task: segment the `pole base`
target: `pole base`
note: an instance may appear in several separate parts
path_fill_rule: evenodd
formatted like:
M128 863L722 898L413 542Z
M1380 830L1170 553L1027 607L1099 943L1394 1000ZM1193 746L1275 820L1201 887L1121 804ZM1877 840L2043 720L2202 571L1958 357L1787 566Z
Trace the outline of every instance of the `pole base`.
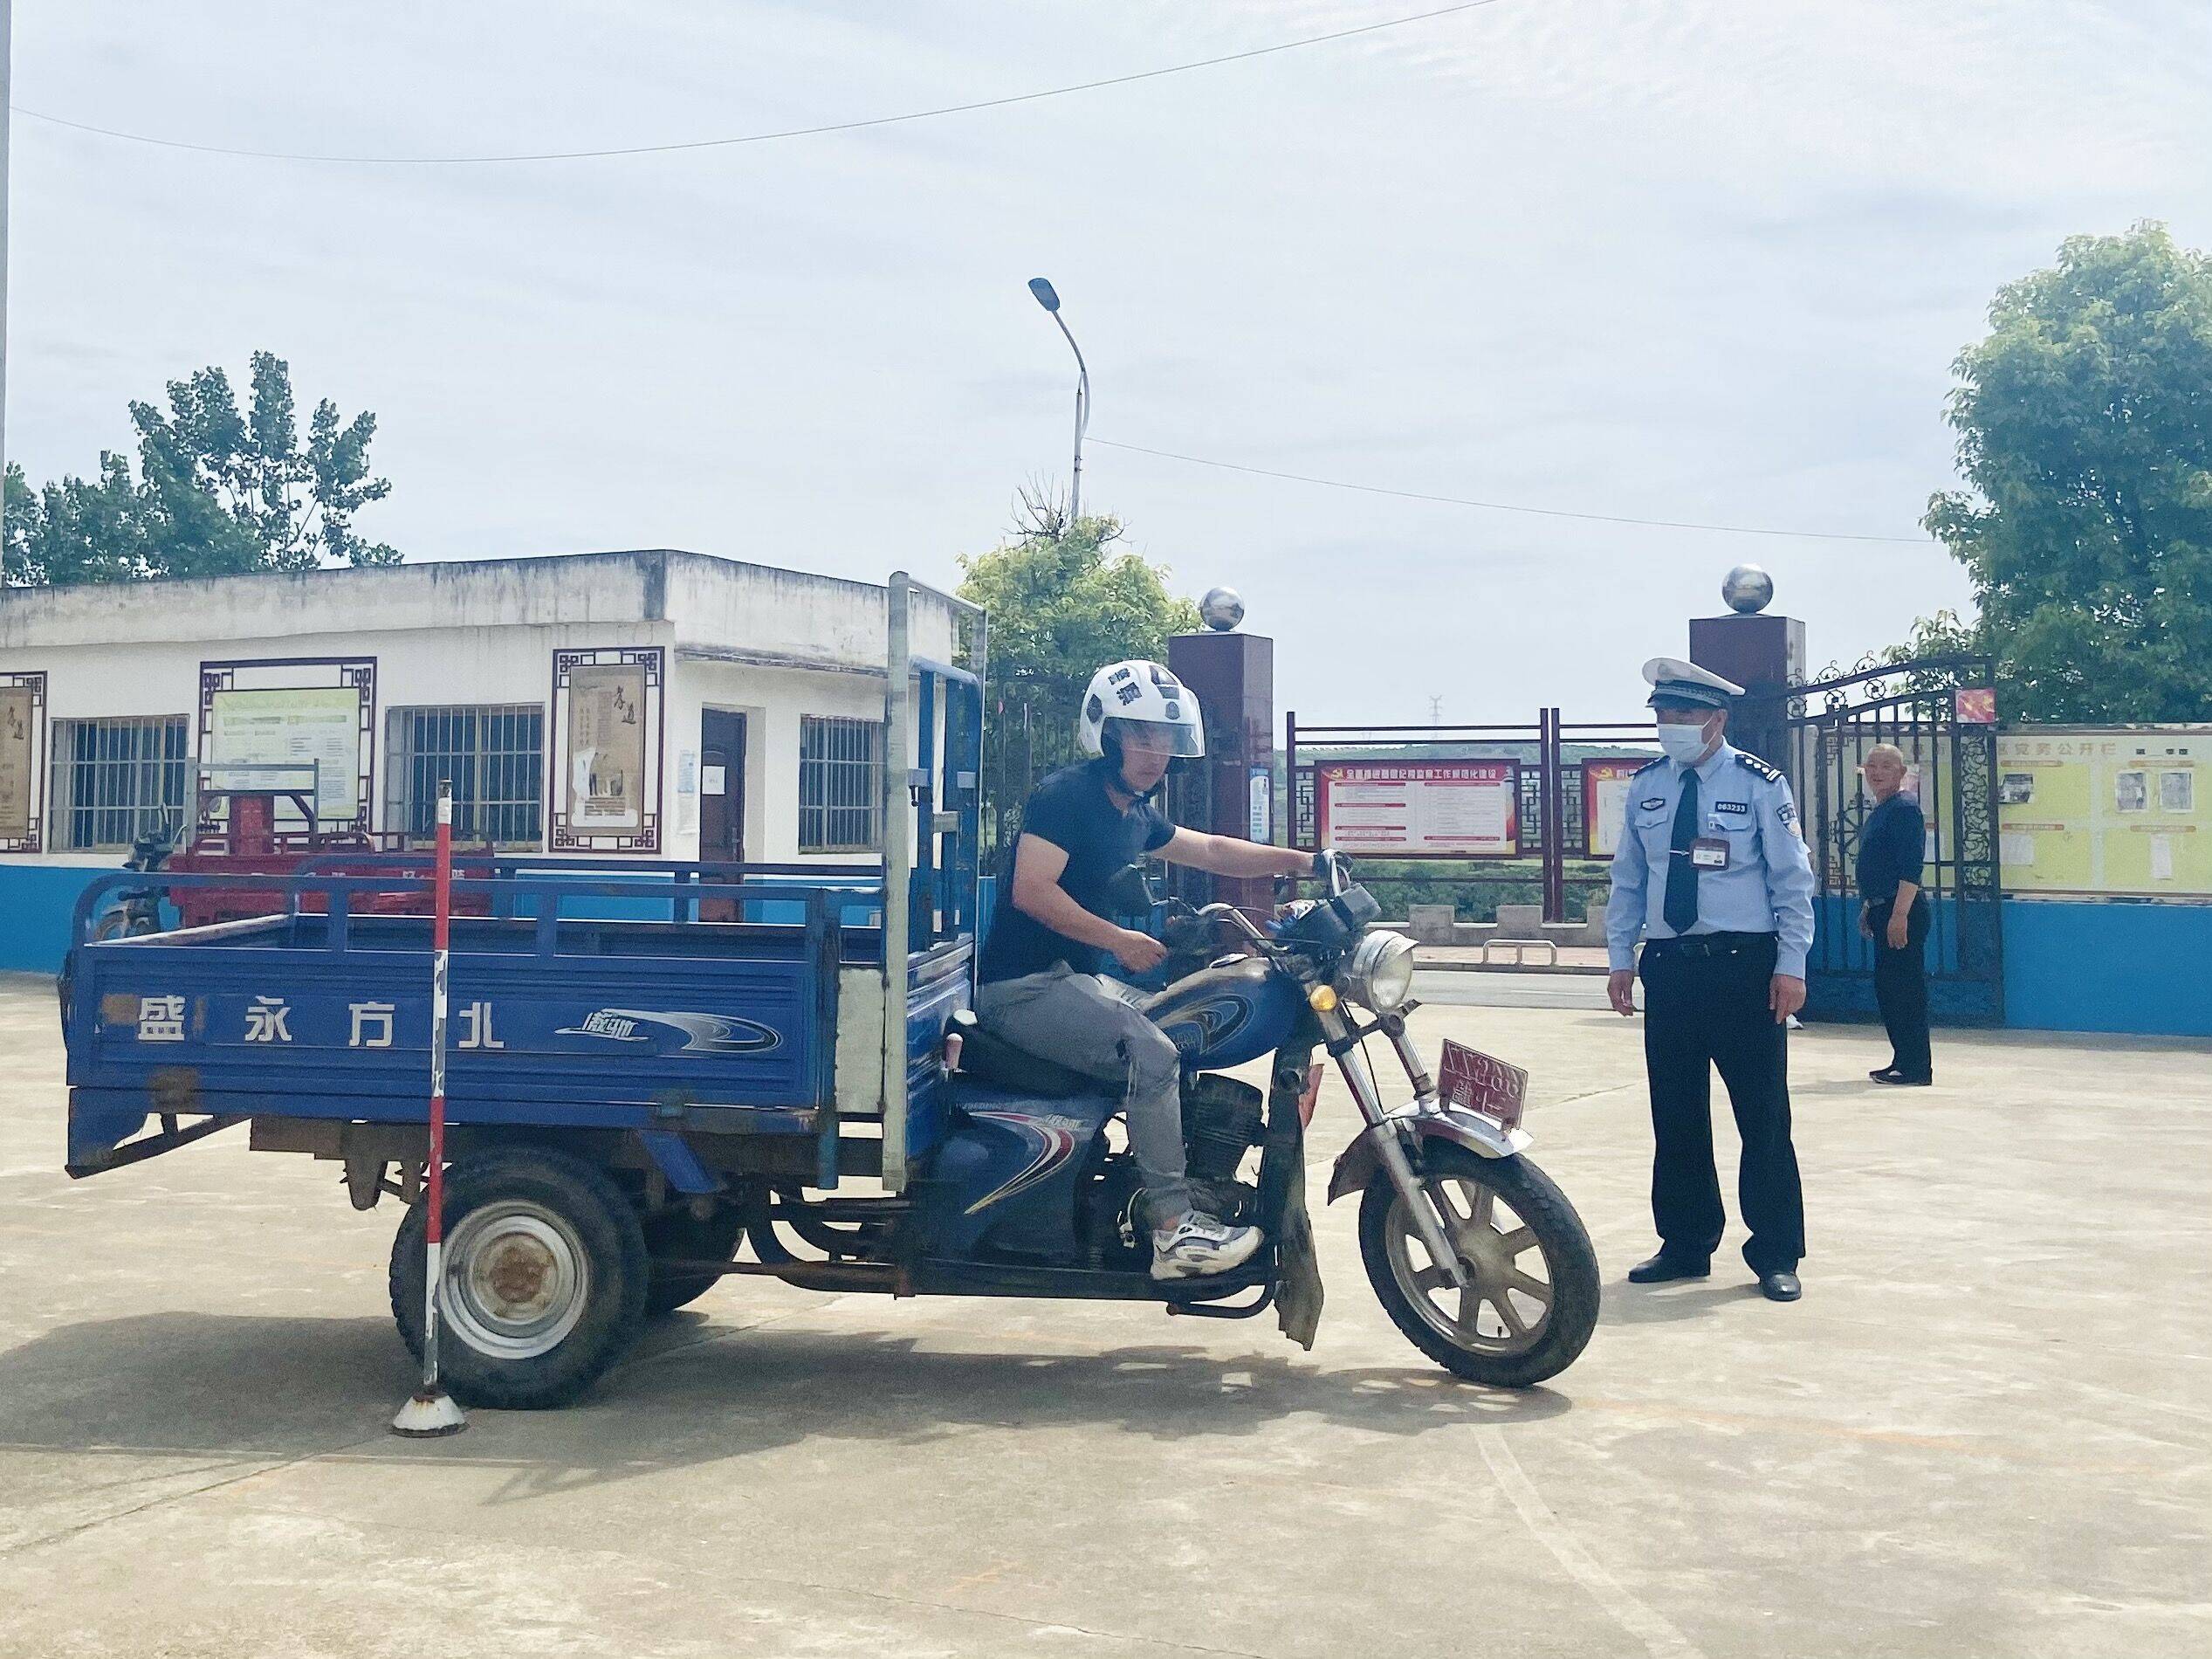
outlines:
M391 1424L392 1432L402 1437L425 1439L448 1436L459 1433L468 1426L466 1415L443 1387L432 1385L415 1394L401 1409Z

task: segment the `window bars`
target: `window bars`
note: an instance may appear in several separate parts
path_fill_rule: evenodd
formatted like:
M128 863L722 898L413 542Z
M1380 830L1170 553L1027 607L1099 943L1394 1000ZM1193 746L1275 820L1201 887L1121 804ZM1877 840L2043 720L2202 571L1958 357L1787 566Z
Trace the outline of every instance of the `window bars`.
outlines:
M395 774L402 789L390 825L425 842L434 835L439 783L450 780L454 795L453 831L456 841L534 848L541 843L544 753L544 710L539 705L493 706L407 707L393 711Z
M803 853L872 851L882 848L881 754L882 726L863 718L802 717L800 769L800 850Z
M181 826L186 807L189 719L181 715L67 719L56 722L54 740L54 851L127 850L139 836Z

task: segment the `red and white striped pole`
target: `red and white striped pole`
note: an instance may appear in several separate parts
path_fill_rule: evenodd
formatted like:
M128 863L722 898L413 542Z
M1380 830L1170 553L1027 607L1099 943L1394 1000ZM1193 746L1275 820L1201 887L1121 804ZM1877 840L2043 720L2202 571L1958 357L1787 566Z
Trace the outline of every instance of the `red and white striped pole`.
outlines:
M426 1250L422 1385L394 1419L393 1432L409 1437L436 1437L457 1433L466 1427L466 1417L440 1382L438 1350L441 1320L445 1096L450 904L452 797L450 781L440 781L436 814L432 942L433 974L429 1048L430 1088L427 1170L424 1197Z

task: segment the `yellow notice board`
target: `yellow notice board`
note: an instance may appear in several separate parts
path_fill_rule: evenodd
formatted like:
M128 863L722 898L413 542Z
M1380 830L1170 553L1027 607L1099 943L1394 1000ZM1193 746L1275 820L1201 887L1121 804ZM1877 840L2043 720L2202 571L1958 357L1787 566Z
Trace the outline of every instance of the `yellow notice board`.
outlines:
M1997 745L2001 883L2008 892L2166 897L2212 897L2212 726L2159 726L2118 728L2037 728L1999 734Z

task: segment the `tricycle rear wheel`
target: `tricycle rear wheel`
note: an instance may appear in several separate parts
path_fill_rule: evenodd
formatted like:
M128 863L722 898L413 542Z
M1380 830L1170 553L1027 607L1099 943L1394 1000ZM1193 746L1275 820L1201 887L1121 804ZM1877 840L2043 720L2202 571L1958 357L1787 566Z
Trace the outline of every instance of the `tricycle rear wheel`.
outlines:
M441 1289L441 1379L456 1398L469 1405L529 1410L567 1404L583 1393L635 1342L645 1315L650 1265L636 1211L607 1174L574 1158L539 1147L516 1147L476 1154L452 1164L444 1184L444 1267ZM392 1311L408 1350L420 1360L423 1317L426 1208L420 1201L403 1217L394 1243L388 1277Z

